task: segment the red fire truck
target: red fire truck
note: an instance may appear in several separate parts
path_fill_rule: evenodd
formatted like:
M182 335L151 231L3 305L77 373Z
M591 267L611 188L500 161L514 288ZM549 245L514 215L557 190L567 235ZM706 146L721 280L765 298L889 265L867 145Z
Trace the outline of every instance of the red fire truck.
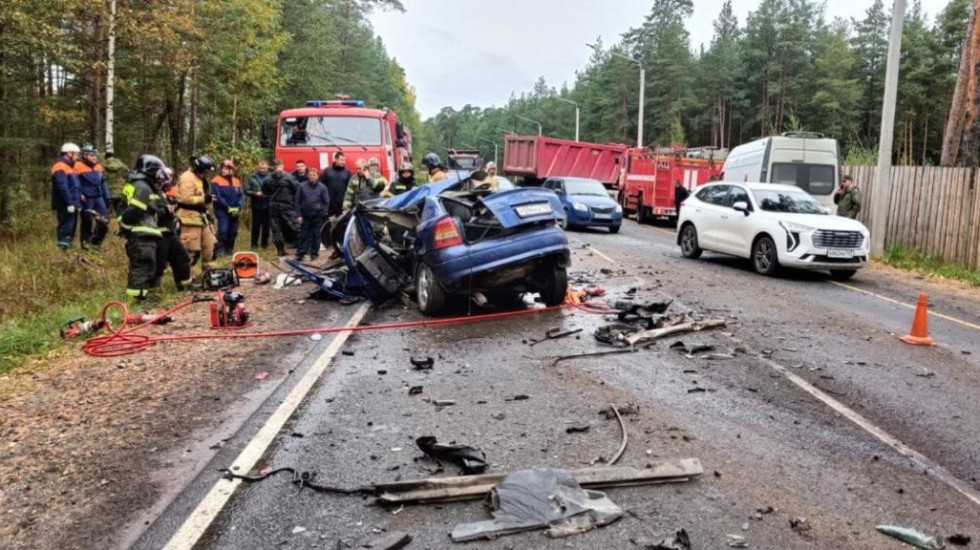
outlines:
M357 160L375 158L379 160L383 176L390 181L396 174L400 164L412 161L412 141L410 132L399 120L395 112L385 108L380 109L366 108L363 100L338 99L328 100L308 101L305 107L281 112L276 125L274 149L276 158L283 159L286 170L293 170L297 161L302 160L312 167L317 167L321 170L329 166L338 152L343 152L347 159L347 165L352 171Z
M640 224L658 217L675 219L678 214L674 205L675 182L680 181L689 191L710 181L718 179L724 160L724 152L710 148L658 147L659 148L630 149L624 156L624 162L619 184L619 201L627 215L635 212Z

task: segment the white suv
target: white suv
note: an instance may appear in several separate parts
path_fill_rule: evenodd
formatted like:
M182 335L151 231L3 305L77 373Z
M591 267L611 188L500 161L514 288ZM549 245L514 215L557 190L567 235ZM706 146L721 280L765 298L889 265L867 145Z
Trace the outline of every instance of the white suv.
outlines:
M870 235L868 229L858 221L833 215L809 194L794 186L759 183L735 183L719 182L703 186L683 203L678 222L678 242L685 257L696 259L704 249L751 259L756 271L765 275L772 275L781 267L831 271L832 277L847 280L868 263Z

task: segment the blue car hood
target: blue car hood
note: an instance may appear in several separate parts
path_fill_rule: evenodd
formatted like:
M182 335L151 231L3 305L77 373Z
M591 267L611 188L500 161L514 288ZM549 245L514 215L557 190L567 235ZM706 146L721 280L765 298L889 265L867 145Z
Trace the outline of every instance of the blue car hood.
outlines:
M567 200L572 203L578 202L583 203L590 207L615 207L616 203L613 199L607 196L570 194L572 195L567 195Z
M461 184L465 179L469 177L469 172L457 171L450 171L447 178L438 182L425 184L403 194L390 198L378 203L372 203L372 206L394 210L402 210L414 207L420 207L426 198L430 196L435 196Z

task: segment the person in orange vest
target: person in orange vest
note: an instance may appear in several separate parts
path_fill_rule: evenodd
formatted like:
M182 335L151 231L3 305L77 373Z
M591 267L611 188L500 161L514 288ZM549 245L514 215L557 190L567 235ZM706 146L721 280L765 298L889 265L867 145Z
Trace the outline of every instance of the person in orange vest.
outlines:
M75 166L80 150L75 143L65 143L61 149L61 156L51 168L52 196L51 208L57 214L57 228L56 233L58 247L64 251L70 249L76 230L78 213L81 209L80 185Z
M210 190L205 184L205 179L215 166L213 160L206 154L191 159L191 167L179 177L177 185L177 200L178 204L177 215L181 227L180 232L181 242L190 256L192 266L200 257L205 270L213 267L216 240L208 216L208 206L212 201Z
M241 182L234 174L235 166L232 160L226 159L221 162L220 174L211 180L211 192L215 199L215 214L218 226L216 258L233 253L238 232L239 218L241 210L244 204L244 195Z
M110 200L110 193L103 167L98 162L98 152L92 145L86 145L81 150L81 161L75 163L75 168L80 184L80 196L82 205L81 218L81 245L83 249L91 248L100 251L109 227L109 219L108 204Z

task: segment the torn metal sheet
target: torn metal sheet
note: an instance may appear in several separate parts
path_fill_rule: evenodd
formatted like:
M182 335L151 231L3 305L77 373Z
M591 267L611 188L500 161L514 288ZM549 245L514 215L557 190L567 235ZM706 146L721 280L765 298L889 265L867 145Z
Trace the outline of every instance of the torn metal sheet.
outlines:
M484 472L488 467L485 453L471 446L455 444L439 444L435 436L424 436L417 438L416 443L420 450L427 455L439 461L451 462L459 466L464 474L478 474Z
M697 332L715 328L724 327L727 323L722 319L713 319L709 320L685 323L653 330L645 331L635 334L627 338L627 342L633 347L640 343L658 340L671 335L692 332Z
M696 354L709 351L712 351L716 348L712 345L698 342L688 344L681 340L679 340L668 346L673 350L679 351L689 356L692 356Z
M875 528L880 532L919 548L927 550L939 550L945 547L944 542L940 539L929 536L915 529L891 525L879 525Z
M663 539L661 542L653 544L646 544L643 546L644 550L692 550L692 547L689 536L685 529L681 529L676 532L674 536Z
M454 543L483 539L492 539L500 536L534 530L547 529L546 535L557 538L582 533L615 522L624 512L602 492L583 489L569 471L538 467L537 469L515 472L505 477L491 492L493 520L457 525L450 535Z

